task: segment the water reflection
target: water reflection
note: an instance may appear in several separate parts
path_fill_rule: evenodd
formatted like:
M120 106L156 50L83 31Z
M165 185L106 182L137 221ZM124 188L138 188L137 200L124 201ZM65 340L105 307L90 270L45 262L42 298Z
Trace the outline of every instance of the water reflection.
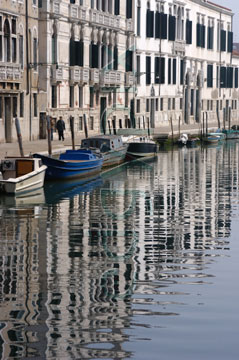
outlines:
M155 319L173 318L180 314L188 303L189 285L211 286L214 277L210 272L210 267L216 256L226 256L230 246L228 239L231 231L232 205L238 207L238 144L234 142L218 148L197 148L161 153L154 162L135 162L116 169L82 184L49 183L45 188L41 199L13 199L1 198L0 237L0 335L0 350L3 359L15 357L19 358L38 357L50 359L130 358L134 355L124 346L133 339L128 330L136 329L134 334L137 338L137 329L155 327ZM156 327L162 326L159 319Z

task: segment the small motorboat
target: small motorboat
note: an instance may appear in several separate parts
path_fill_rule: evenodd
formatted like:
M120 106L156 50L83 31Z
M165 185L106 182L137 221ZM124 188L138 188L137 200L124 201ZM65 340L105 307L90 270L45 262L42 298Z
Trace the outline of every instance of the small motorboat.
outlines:
M33 191L42 187L43 187L44 183L45 175L47 167L43 165L41 159L37 159L30 157L6 157L5 159L1 160L0 165L1 176L0 181L0 190L8 194L19 194L25 192Z
M103 167L105 167L117 165L123 162L125 158L128 147L128 144L123 144L122 137L118 135L100 135L92 137L86 138L81 141L81 148L85 148L95 151L100 152L103 156L104 160L103 161Z
M178 146L186 146L186 145L188 141L188 135L184 133L183 135L182 133L177 142L178 144Z
M60 154L58 158L47 156L40 154L33 154L34 158L39 158L42 160L43 164L47 166L46 175L46 180L53 179L71 179L85 177L98 173L101 169L103 162L103 158L101 154L94 153L90 150L84 149L77 150L66 150L66 152Z
M211 132L203 136L202 139L203 142L206 143L214 144L226 139L226 137L225 133L218 131L214 132Z
M152 157L156 156L157 152L157 146L156 142L152 140L149 136L129 136L124 138L123 142L124 141L127 145L128 143L128 149L126 155L126 159L129 160L140 158L148 157Z

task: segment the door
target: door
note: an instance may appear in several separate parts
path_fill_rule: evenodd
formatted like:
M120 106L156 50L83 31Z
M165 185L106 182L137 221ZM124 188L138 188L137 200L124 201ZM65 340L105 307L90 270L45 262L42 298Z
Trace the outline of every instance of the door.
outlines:
M40 112L39 130L39 138L42 139L46 139L46 126L47 128L46 123L47 125L46 118L46 113L44 112Z
M100 129L101 133L105 134L106 132L106 109L107 111L106 106L106 97L101 97L100 104Z
M12 119L11 112L11 97L5 97L4 100L4 105L5 123L5 138L6 142L10 143L12 140Z

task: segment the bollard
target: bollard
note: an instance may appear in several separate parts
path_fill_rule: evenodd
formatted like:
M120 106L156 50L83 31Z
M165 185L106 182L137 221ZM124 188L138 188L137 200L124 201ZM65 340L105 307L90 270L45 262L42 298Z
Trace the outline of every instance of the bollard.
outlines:
M20 127L20 123L18 118L16 117L15 119L15 123L17 135L19 147L21 157L24 157L24 153L22 143L22 139Z

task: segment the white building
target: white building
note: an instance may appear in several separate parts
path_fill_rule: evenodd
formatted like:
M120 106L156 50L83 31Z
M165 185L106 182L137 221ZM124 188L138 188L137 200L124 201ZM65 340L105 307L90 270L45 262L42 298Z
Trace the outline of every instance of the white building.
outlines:
M179 131L182 127L185 131L198 132L207 121L209 127L221 127L226 126L230 115L232 123L237 119L238 89L238 64L232 62L232 44L233 40L232 27L232 11L208 1L196 0L187 0L183 2L175 1L159 1L155 0L145 1L136 0L134 10L136 42L136 60L135 58L137 81L136 94L136 123L139 127L145 119L149 121L156 134L164 132Z

